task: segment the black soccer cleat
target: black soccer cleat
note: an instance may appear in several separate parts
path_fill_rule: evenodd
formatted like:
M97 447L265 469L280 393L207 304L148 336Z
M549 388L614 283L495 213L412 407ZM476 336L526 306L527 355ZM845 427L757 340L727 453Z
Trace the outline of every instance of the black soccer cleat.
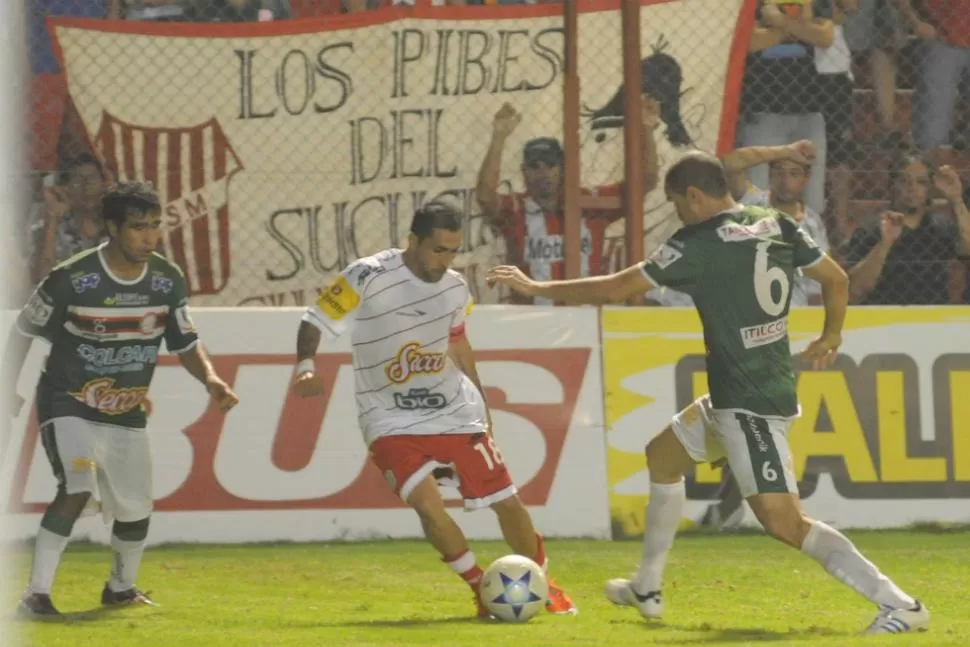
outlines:
M23 596L18 607L18 612L22 615L33 617L60 617L60 613L53 604L50 595L46 594L32 593L28 593Z
M142 592L138 588L133 587L124 591L116 592L110 589L109 585L106 583L102 593L101 599L102 605L109 606L123 606L135 604L146 604L152 606L157 606L150 598L147 593Z

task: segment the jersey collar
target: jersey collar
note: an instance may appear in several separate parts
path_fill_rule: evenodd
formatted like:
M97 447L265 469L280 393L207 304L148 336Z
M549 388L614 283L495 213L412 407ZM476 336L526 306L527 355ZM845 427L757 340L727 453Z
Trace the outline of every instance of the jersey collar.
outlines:
M137 278L129 280L122 279L114 274L111 270L104 256L103 251L108 243L104 242L97 247L97 253L103 269L111 280L118 284L129 286L134 285L142 281L148 273L148 263L146 262L141 273Z
M691 228L700 229L715 228L721 224L725 218L732 215L736 215L742 211L744 207L740 204L736 204L735 207L721 212L713 217L703 222L688 226Z

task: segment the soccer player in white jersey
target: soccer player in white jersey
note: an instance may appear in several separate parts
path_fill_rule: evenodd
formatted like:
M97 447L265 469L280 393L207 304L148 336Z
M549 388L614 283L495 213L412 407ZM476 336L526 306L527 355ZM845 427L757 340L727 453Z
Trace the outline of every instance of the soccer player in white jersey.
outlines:
M519 497L491 433L490 418L464 323L473 303L466 282L450 265L461 248L462 213L444 202L430 202L413 215L407 250L389 249L350 264L306 311L298 330L296 390L302 398L322 393L322 381L316 373L315 356L322 335L331 341L350 332L359 423L372 458L396 493L417 512L428 540L442 556L444 562L474 590L479 617L489 617L477 590L483 573L461 529L446 510L434 473L447 468L456 480L467 511L490 507L496 513L505 539L512 550L547 568L543 541ZM578 610L565 593L551 579L546 609L553 614L574 615Z

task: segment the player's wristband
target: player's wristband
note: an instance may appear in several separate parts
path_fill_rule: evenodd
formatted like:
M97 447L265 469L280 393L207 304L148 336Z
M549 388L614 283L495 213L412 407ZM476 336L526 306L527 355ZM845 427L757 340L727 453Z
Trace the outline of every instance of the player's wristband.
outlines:
M310 373L315 373L315 362L313 358L308 358L300 361L297 365L296 374L298 375L309 372Z

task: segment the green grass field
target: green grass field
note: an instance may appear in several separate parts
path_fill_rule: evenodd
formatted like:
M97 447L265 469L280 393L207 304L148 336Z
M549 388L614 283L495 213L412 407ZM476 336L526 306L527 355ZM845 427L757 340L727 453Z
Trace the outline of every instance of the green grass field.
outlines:
M850 532L862 550L905 589L922 598L934 614L930 632L916 635L863 637L857 634L874 616L874 609L859 596L835 582L816 563L762 535L685 535L679 538L670 559L665 594L667 609L663 622L646 622L632 609L614 607L603 598L602 585L606 578L627 575L639 558L638 542L548 541L553 574L581 608L578 617L555 617L544 613L523 626L473 620L474 606L467 588L438 561L429 546L415 540L349 544L284 544L245 546L168 546L148 550L139 583L161 606L98 611L99 595L109 567L108 549L81 544L68 548L54 592L54 601L69 618L60 622L17 622L24 644L42 647L135 645L139 647L395 645L710 645L726 644L919 645L969 645L970 637L970 532L892 532ZM502 543L476 542L474 546L483 566L505 552ZM17 590L26 579L30 559L26 548L14 556Z

